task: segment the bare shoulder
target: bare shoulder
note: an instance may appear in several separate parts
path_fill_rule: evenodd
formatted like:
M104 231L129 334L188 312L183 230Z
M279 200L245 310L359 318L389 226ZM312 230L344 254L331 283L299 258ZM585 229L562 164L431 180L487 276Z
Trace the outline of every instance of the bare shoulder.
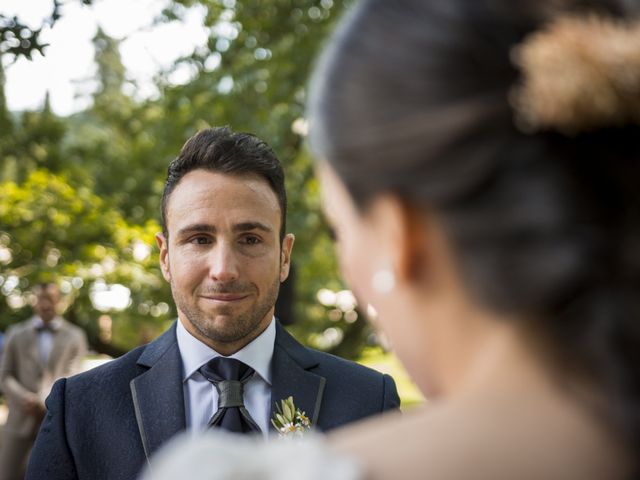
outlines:
M339 452L352 454L366 466L370 479L436 479L469 478L481 479L520 478L556 478L568 479L625 478L627 460L618 445L594 423L585 420L578 414L555 412L512 402L498 405L471 407L467 405L429 406L415 412L399 415L390 415L339 430L329 438Z

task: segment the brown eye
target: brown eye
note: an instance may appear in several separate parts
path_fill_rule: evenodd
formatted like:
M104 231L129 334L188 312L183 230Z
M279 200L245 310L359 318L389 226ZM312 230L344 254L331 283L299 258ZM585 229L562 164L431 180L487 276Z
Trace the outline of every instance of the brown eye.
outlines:
M208 237L204 236L200 236L192 238L190 243L201 245L203 245L211 243L210 239Z
M261 241L259 237L251 235L247 236L246 235L243 239L243 243L247 244L248 245L255 245L260 243Z

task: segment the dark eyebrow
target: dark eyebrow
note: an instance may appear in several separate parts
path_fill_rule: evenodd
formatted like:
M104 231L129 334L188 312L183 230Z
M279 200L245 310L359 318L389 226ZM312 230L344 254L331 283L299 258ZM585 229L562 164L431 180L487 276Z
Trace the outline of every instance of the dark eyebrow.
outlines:
M209 233L213 234L217 233L217 229L215 226L207 224L193 224L182 228L178 231L178 235L180 236L193 233ZM236 224L232 227L235 232L242 232L256 230L260 230L269 233L274 230L270 227L260 222L254 221L249 221Z
M216 233L217 230L215 226L206 224L195 224L193 225L189 225L179 230L177 234L180 236L181 235L192 233Z
M256 221L251 221L249 222L244 222L237 224L233 225L233 230L237 232L243 231L260 230L269 233L273 231L273 229L267 225Z

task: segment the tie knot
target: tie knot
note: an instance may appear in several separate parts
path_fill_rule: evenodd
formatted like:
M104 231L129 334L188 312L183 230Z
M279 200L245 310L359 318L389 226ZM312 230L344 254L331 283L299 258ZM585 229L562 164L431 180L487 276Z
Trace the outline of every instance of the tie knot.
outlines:
M226 380L236 381L244 383L253 375L254 371L253 369L244 363L236 359L223 357L215 357L199 369L200 373L210 382L217 383Z
M204 377L215 386L218 393L218 409L207 425L211 427L218 427L239 433L260 432L260 428L255 422L245 407L243 398L244 392L244 385L253 375L254 371L251 367L236 359L224 357L216 357L198 369Z

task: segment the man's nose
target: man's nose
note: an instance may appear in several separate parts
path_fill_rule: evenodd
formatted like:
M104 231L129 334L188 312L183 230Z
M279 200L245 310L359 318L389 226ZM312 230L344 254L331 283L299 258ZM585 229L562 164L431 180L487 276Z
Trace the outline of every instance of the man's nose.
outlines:
M215 280L221 282L227 282L236 280L239 276L238 265L235 249L227 242L219 241L211 251L208 261L209 261L209 275Z

